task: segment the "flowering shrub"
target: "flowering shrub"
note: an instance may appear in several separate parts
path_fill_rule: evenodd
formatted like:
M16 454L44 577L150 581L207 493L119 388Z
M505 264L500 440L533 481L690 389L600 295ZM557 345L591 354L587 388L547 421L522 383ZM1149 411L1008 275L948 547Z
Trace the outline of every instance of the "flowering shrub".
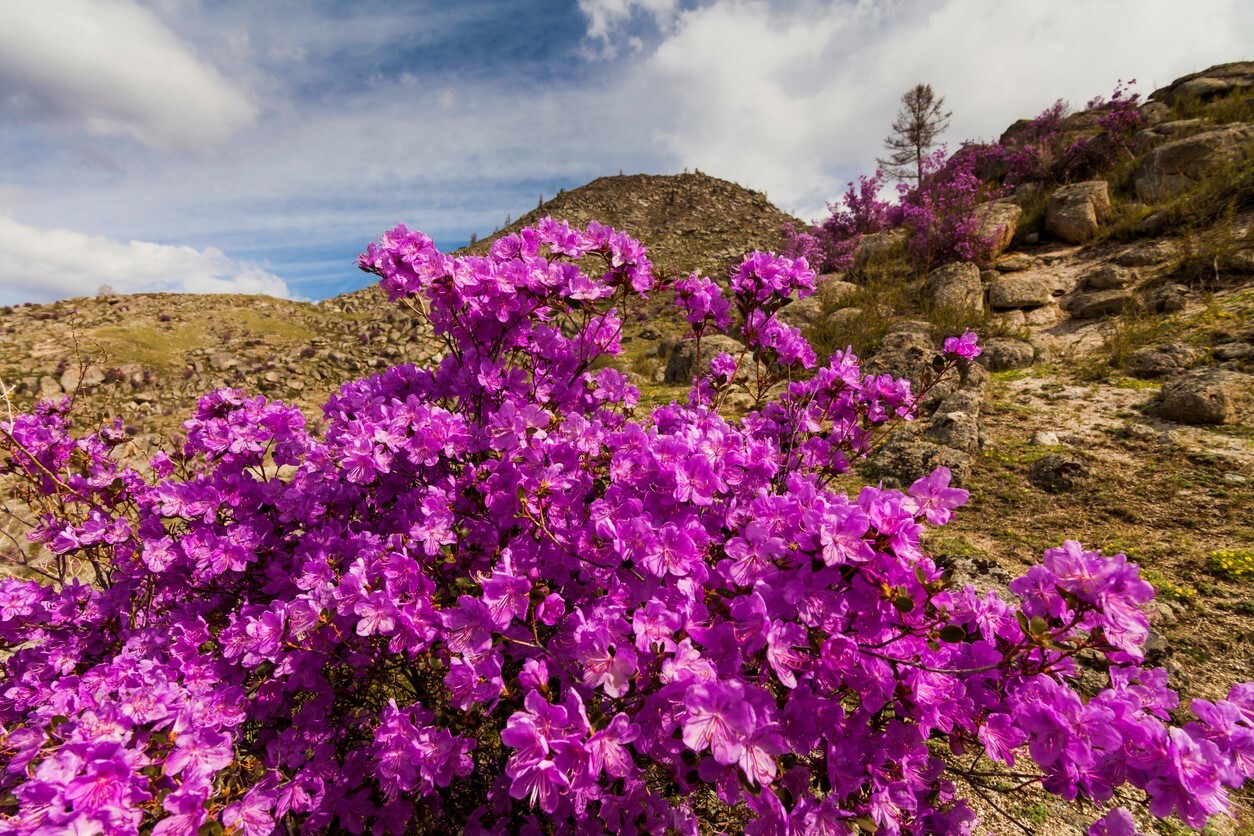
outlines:
M1146 790L1150 812L1201 825L1254 770L1254 685L1239 685L1221 702L1193 701L1196 721L1177 727L1164 670L1142 667L1150 587L1123 555L1104 557L1069 541L1011 584L1012 600L958 585L919 546L925 529L945 524L967 497L942 468L901 491L867 487L852 498L829 487L889 424L912 415L909 383L861 373L856 357L839 352L821 367L801 336L774 318L785 296L814 290L807 264L756 252L732 276L730 300L711 280L688 276L675 293L696 335L738 323L748 346L740 358L718 354L688 400L643 413L625 375L594 363L619 349L620 322L656 283L642 246L596 223L583 230L549 220L495 242L488 257L450 258L419 233L396 227L360 259L391 295L427 315L449 352L433 370L403 366L348 384L325 405L326 434L313 435L296 409L226 389L202 397L180 453L153 457L151 481L113 461L114 429L74 439L63 402L0 424L5 471L43 513L30 535L57 555L43 580L0 580L0 827L9 833L402 832L699 832L700 817L738 806L747 833L969 833L975 817L962 793L990 791L1001 764L1064 798L1105 802L1125 782ZM721 397L737 385L752 386L759 407L734 424L715 411ZM1073 688L1079 657L1104 655L1105 687L1088 699ZM974 333L948 340L942 371L979 354ZM1132 833L1131 815L1115 808L1090 833ZM580 270L589 259L605 265L601 276Z
M974 158L959 153L946 159L947 150L943 147L924 161L924 181L917 189L906 190L903 186L900 204L901 217L909 233L907 248L912 262L921 270L956 261L969 261L986 264L991 258L998 233L984 234L974 209L981 203L998 196L998 190L990 188L974 172Z
M884 173L877 171L872 177L861 176L857 184L850 182L840 204L833 203L827 204L831 215L821 223L811 226L808 230L798 231L789 224L784 228L787 241L786 254L794 258L805 258L819 272L845 271L853 266L855 249L863 236L899 226L902 219L900 210L893 202L883 200L878 196L884 183Z
M1079 177L1088 177L1109 169L1121 154L1134 156L1133 135L1146 122L1139 109L1140 95L1130 91L1132 81L1118 83L1109 97L1098 96L1087 102L1086 111L1093 114L1098 132L1078 135L1065 130L1069 108L1059 100L1031 120L1017 125L998 143L967 143L955 156L971 157L974 171L984 180L1011 187L1030 182L1060 183Z

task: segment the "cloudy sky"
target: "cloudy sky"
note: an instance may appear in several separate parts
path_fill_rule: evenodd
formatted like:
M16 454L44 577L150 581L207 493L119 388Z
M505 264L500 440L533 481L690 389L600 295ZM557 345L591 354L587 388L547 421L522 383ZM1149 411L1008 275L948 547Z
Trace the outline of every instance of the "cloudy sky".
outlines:
M918 81L932 84L954 113L947 139L993 138L1014 118L1033 115L1060 97L1078 104L1132 77L1142 93L1211 64L1254 57L1254 5L1245 0L886 0L390 0L1 0L0 5L0 304L93 294L104 283L119 291L254 292L318 300L365 284L351 262L368 241L400 220L430 233L443 248L454 248L535 207L539 198L616 172L674 173L690 167L763 191L781 208L811 219L852 177L871 170L901 93Z

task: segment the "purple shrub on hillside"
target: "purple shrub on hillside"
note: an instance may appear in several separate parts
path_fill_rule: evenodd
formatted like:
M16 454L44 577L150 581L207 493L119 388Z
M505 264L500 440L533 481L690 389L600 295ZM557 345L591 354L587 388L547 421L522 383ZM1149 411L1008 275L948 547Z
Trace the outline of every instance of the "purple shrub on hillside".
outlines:
M921 270L956 261L987 262L991 257L996 236L983 234L975 210L978 205L999 195L1000 190L989 186L975 174L975 157L960 152L946 160L946 150L942 147L925 161L923 183L918 189L902 190L900 211L903 223L908 229L907 250L912 263Z
M787 224L785 231L788 241L784 252L791 257L806 257L809 264L820 273L849 270L853 263L854 252L861 237L901 225L900 209L892 202L881 199L879 195L884 183L884 174L878 170L872 177L861 176L857 183L851 182L840 203L828 203L831 214L827 219L800 232Z

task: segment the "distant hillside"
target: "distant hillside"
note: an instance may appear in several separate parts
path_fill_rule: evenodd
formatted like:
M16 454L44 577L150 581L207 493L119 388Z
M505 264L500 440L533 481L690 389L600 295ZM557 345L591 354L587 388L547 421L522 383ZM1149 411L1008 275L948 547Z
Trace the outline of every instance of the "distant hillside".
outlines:
M631 234L647 246L655 265L685 273L694 270L713 277L725 276L728 266L745 253L756 249L778 250L784 241L782 224L796 219L773 206L764 194L699 172L667 176L637 174L601 177L582 187L563 192L495 234L467 248L470 252L485 253L493 240L533 224L547 215L581 225L595 220Z

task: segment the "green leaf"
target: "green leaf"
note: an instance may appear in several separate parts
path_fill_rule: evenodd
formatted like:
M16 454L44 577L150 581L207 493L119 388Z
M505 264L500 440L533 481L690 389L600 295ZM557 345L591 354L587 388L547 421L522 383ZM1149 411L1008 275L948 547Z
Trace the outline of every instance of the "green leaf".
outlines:
M967 633L965 629L958 625L951 624L942 628L939 633L939 638L943 641L951 643L955 643L963 641L967 638Z
M1044 635L1048 630L1048 622L1043 618L1039 616L1034 616L1029 623L1029 631L1031 635L1036 636Z

